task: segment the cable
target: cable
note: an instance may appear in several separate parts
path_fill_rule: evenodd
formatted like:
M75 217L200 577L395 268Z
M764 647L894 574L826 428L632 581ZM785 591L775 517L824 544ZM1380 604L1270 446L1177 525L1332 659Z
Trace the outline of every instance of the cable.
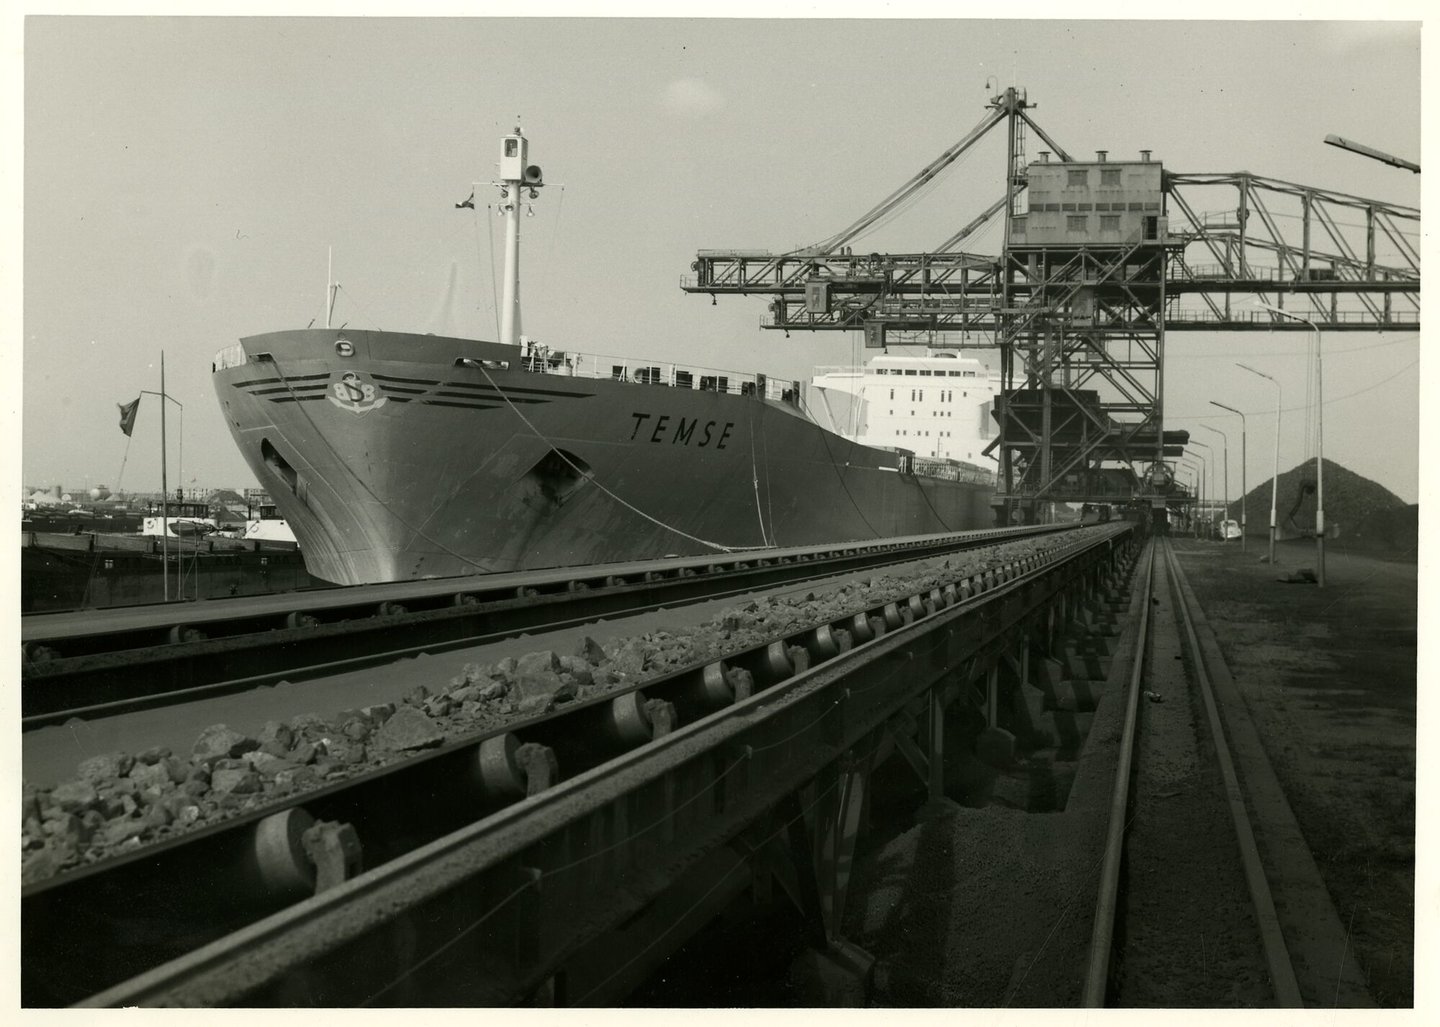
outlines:
M356 303L358 312L369 321L376 331L383 331L378 322L360 303L357 298ZM350 294L343 286L338 283L335 286L336 291L346 291L348 299Z
M728 546L694 536L663 522L644 512L612 492L590 474L580 468L529 421L493 380L482 363L477 362L474 366L478 367L486 379L526 427L542 441L579 475L592 483L603 493L627 509L656 525L682 537L721 552L733 552L739 549L755 548L742 546Z
M920 492L921 496L925 501L927 506L940 524L948 532L952 532L956 530L949 525L938 512L930 501L928 495L925 491L924 486L917 479L916 486Z
M455 551L408 522L379 497L361 477L350 470L347 463L322 432L296 394L279 363L272 358L276 371L316 436L327 448L340 466L350 474L351 479L375 501L383 510L415 535L465 564L482 571L490 571L494 568ZM281 427L275 423L274 428L281 438L296 452L301 451L288 438Z
M492 313L495 305L494 296L496 288L493 261L493 236L491 244L492 253L489 262L481 262L481 250L478 227L478 211L472 207L472 223L475 249L477 260L477 272L483 270L482 263L489 267L492 289ZM477 289L477 318L482 314L481 303L484 294L479 294ZM499 333L497 312L496 339ZM492 208L486 206L487 214ZM489 224L489 218L487 217L487 228Z
M495 271L493 217L487 216L486 220L489 250L488 249L490 273L492 288L492 307L495 319L495 338L500 341L500 302ZM488 216L495 209L487 204L486 210Z
M558 240L558 236L563 209L564 185L559 185L560 197L557 202L556 213L552 228L552 234L550 246L546 259L546 268L554 268L554 253Z
M774 522L772 498L773 494L769 477L768 452L768 441L762 424L758 432L755 427L755 418L752 413L750 420L751 440L752 473L755 473L754 437L758 435L761 442L761 465L766 471L765 510L769 520L768 534L762 519L762 538L767 546L773 547L777 545L774 534ZM762 422L765 409L765 398L762 394L758 405L759 415ZM758 475L756 479L757 513L759 508Z
M122 457L122 463L116 478L116 494L120 493L122 487L124 470L128 462L128 456L133 439L132 435L127 435L127 440Z
M918 185L908 194L899 200L875 220L844 240L847 244L859 241L888 226L915 207L921 200L933 192L940 182L965 165L973 151L967 151L963 156L936 172L935 175Z
M1278 218L1285 218L1300 221L1305 221L1304 215L1282 212L1272 212L1270 216ZM1364 230L1368 228L1366 224L1340 221L1332 221L1334 225ZM1397 234L1413 239L1418 239L1421 233L1417 231L1404 230L1392 225ZM1228 211L1218 213L1233 213Z
M1000 120L1000 115L991 113L983 116L965 137L950 146L896 190L845 229L807 249L829 252L845 244L869 229L915 192L931 182L959 157L991 127Z
M1207 360L1217 357L1296 356L1292 351L1267 351L1245 350L1244 351L1210 352L1191 354L1167 354L1166 360L1186 359ZM1418 334L1406 333L1399 338L1366 346L1343 348L1327 348L1328 354L1335 355L1363 352L1375 349L1418 342Z
M755 505L760 532L762 545L769 546L770 542L766 535L765 524L761 507L758 484L758 473L756 463L754 441L755 435L753 409L749 421L749 444L752 467L752 486L755 498Z
M618 842L544 873L540 873L508 894L494 906L443 944L409 967L377 991L369 995L359 1004L366 1007L401 982L456 945L527 889L538 886L544 877L557 875L597 858L644 834L666 822L682 810L705 796L736 768L744 764L751 754L748 746L742 756L719 774L704 788L648 825L628 835L624 842Z
M841 705L847 695L838 695L813 718L784 737L775 739L763 746L746 745L735 759L712 779L679 804L667 810L650 823L627 834L624 839L589 853L561 866L539 873L512 891L452 937L365 998L359 1005L367 1007L398 984L454 947L525 891L540 885L543 880L576 868L632 843L637 838L666 823L688 807L708 797L714 789L739 767L747 766L756 753L786 746L796 738L810 731ZM807 816L839 787L840 780L838 776L815 794L815 798L760 842L761 846ZM862 693L891 686L894 681L910 679L908 663L895 663L890 670L861 685L855 685L845 690L847 694ZM673 930L673 924L611 975L575 1001L579 1004L631 965L642 955ZM732 868L674 922L680 923L726 880Z
M1418 358L1386 378L1369 386L1341 396L1325 398L1325 405L1336 403L1377 389L1417 366L1419 362ZM1197 415L1183 415L1167 414L1167 418L1176 421L1206 421L1223 419L1227 414L1211 414L1207 412ZM1274 413L1273 407L1266 410L1246 412L1247 416L1259 416ZM1306 408L1299 406L1282 408L1282 412L1294 412Z
M400 976L395 978L359 1003L360 1006L368 1006L399 983L456 945L526 890L538 884L539 877L526 882L511 892L497 904L466 927L455 936L409 967Z
M666 937L725 883L734 872L746 864L742 861L734 864L716 880L714 884L671 923L622 965L576 1000L575 1006L583 1006L586 1000L627 969ZM761 846L768 843L790 829L791 825L803 819L838 787L839 777L818 794L813 801L763 839Z
M857 514L870 532L872 537L877 538L883 537L882 533L871 524L845 482L841 469L829 445L828 436L832 434L821 428L820 433L822 443L826 449L827 459L836 476L839 483ZM812 415L811 420L815 421Z

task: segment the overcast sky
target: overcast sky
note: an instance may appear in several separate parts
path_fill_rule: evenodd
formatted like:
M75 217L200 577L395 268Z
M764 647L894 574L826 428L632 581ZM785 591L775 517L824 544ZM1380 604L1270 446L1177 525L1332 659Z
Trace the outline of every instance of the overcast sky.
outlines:
M840 230L971 128L983 115L989 77L1027 87L1037 121L1077 157L1104 147L1118 160L1146 147L1172 171L1253 173L1418 206L1420 177L1321 144L1331 132L1419 160L1420 32L1416 23L967 21L29 18L24 27L23 481L33 485L159 487L157 406L146 398L128 457L114 406L158 385L162 349L169 391L184 404L183 481L212 487L254 484L221 419L209 376L211 355L245 335L303 326L323 315L327 245L341 286L335 323L494 338L496 330L491 260L503 229L484 208L495 190L479 188L476 213L453 206L494 173L499 138L520 119L549 184L524 225L524 330L552 347L808 377L815 365L849 363L856 351L852 335L760 332L761 299L688 297L677 288L698 248L792 248ZM1418 495L1418 335L1334 334L1325 338L1326 455L1414 502ZM1233 365L1240 358L1281 380L1287 407L1305 399L1303 334L1169 335L1167 427L1219 426L1231 434L1232 496L1239 493L1238 421L1208 405L1215 398L1249 412L1250 486L1271 472L1273 390ZM915 210L864 244L879 251L931 249L1001 194L1004 147L997 132ZM1306 457L1296 411L1281 436L1282 469ZM966 247L998 253L998 230Z

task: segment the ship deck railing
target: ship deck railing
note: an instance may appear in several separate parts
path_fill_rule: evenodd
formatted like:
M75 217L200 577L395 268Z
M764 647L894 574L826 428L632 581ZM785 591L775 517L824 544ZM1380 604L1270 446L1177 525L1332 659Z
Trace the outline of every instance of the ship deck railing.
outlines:
M231 368L243 366L247 363L247 358L242 344L236 343L219 350L215 355L212 361L212 373Z
M1165 317L1167 324L1177 322L1231 324L1242 322L1259 325L1268 323L1283 327L1284 317L1267 310L1234 310L1224 313L1218 313L1207 308L1187 308L1167 310ZM1378 331L1387 325L1414 328L1418 323L1418 316L1411 310L1395 310L1384 312L1379 317L1373 312L1361 310L1338 310L1308 313L1323 327L1342 325L1374 325Z
M814 368L815 377L832 376L863 377L867 375L893 376L963 378L975 383L986 382L999 382L1000 376L985 369L962 368L918 367L896 366L876 367L848 365L820 365Z
M615 380L631 383L750 396L761 396L796 406L800 405L801 383L797 380L776 379L761 373L748 373L680 363L658 363L651 360L622 358L569 351L548 351L541 349L524 353L515 368L528 372L568 377Z
M937 458L914 456L911 463L912 473L918 476L992 487L996 484L997 476L995 472L978 466L945 458Z

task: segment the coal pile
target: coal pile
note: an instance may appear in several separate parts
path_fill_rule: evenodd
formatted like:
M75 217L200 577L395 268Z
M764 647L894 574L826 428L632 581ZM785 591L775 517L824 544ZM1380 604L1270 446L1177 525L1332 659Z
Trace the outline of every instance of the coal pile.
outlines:
M1388 489L1330 460L1323 461L1326 532L1342 546L1402 551L1414 548L1418 534L1418 506L1409 506ZM1280 474L1276 490L1277 529L1281 538L1313 535L1316 514L1315 463L1310 459ZM1262 537L1268 533L1268 513L1271 502L1271 482L1267 476L1246 495L1250 535ZM1228 517L1240 520L1241 500L1231 502Z

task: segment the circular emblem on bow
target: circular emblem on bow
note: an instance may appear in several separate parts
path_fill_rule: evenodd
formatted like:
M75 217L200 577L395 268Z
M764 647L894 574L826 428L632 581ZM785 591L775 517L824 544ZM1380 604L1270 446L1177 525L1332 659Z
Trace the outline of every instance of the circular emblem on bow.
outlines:
M327 398L336 405L358 415L363 414L384 405L387 401L373 381L366 373L347 370L342 372L332 372Z

